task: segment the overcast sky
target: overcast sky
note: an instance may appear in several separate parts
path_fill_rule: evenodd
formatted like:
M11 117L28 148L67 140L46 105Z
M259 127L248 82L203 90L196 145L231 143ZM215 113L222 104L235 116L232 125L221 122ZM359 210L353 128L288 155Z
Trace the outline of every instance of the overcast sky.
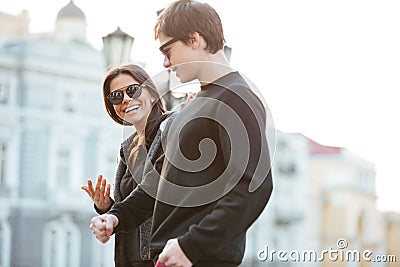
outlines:
M344 0L330 1L310 0L264 1L248 0L244 1L208 0L220 14L223 22L227 44L233 48L231 63L258 86L271 109L276 128L286 132L299 132L324 145L345 147L359 156L375 164L377 176L378 207L385 210L400 210L400 176L398 168L400 157L400 132L399 121L400 109L398 93L400 85L400 1L368 1ZM75 0L76 5L82 9L87 18L88 40L98 49L102 48L101 38L121 26L122 30L135 37L132 54L133 60L147 63L148 70L152 75L162 70L162 58L157 49L159 43L153 40L153 28L157 11L171 1L167 0L137 1L131 0L96 1ZM23 9L28 10L31 22L30 26L31 32L47 32L53 30L57 13L69 0L14 0L0 2L0 11L17 14Z

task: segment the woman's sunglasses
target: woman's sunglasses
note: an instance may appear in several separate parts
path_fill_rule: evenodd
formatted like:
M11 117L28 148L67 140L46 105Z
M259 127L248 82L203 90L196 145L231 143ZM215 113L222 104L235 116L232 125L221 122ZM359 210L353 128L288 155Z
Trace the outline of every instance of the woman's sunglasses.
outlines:
M106 97L109 102L114 105L118 105L122 103L124 98L124 90L128 96L133 99L137 98L141 95L142 91L142 85L136 84L132 84L125 87L126 88L116 90L112 92Z

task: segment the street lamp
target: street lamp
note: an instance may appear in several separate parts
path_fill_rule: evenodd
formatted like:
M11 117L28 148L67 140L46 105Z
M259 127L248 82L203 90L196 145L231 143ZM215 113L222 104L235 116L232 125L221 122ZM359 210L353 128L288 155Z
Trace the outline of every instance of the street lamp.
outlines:
M226 45L225 44L223 51L224 49L224 53L228 61L229 63L230 61L231 56L232 48Z
M106 58L107 69L114 67L123 63L127 63L131 61L130 56L132 45L135 38L124 32L118 27L115 31L103 37L103 51Z

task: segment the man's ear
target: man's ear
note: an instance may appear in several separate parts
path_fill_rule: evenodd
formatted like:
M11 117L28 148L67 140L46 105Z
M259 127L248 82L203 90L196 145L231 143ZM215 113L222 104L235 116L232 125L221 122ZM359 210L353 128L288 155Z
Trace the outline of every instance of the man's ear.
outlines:
M189 34L189 44L192 48L196 48L200 47L200 46L204 41L204 40L201 35L198 32L194 32Z

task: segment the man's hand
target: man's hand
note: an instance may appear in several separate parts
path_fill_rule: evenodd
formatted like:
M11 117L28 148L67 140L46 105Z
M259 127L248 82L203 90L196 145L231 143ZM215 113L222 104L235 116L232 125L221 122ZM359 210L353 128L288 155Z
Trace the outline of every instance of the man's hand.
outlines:
M92 218L91 222L90 227L93 233L100 242L105 243L110 239L110 237L113 233L114 228L118 225L119 222L117 217L113 215L107 214L102 214L104 215L97 216L93 218Z
M164 264L169 267L190 267L192 266L192 262L188 259L180 247L177 239L170 239L166 244L162 252L159 256L159 262Z

